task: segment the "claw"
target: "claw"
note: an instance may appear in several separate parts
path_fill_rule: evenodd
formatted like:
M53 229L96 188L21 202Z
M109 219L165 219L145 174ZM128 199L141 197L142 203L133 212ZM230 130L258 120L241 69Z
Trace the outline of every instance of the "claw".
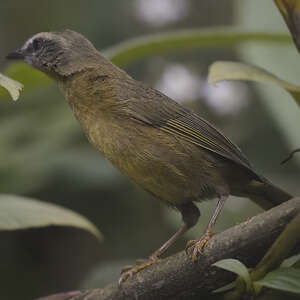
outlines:
M146 268L159 261L159 258L157 257L152 257L152 255L149 259L143 262L139 261L137 261L137 265L135 267L131 266L124 266L121 272L121 276L118 282L120 286L123 282L124 282L129 278L133 277L133 275L137 274L137 273Z
M126 271L127 272L122 272L118 282L119 286L120 285L129 278L133 276L134 275L133 270L134 268L131 269Z
M187 253L189 249L193 247L192 256L192 260L195 261L196 261L199 254L203 254L203 251L206 244L211 238L213 235L213 233L211 232L207 232L197 240L192 240L187 243L185 251Z
M188 254L189 249L195 245L197 241L198 240L191 240L187 242L185 249L186 254Z
M121 271L121 275L122 274L132 269L134 267L131 265L127 265L123 267Z

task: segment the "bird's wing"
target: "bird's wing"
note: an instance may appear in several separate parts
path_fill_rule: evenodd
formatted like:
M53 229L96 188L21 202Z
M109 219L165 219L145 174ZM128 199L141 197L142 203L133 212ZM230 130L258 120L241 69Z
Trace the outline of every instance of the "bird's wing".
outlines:
M179 137L198 146L217 154L243 166L255 173L246 157L243 154L238 146L231 142L228 138L212 125L208 122L189 110L183 107L176 102L154 89L142 85L140 88L147 92L139 93L137 88L137 96L129 100L129 109L132 111L131 116L139 121Z

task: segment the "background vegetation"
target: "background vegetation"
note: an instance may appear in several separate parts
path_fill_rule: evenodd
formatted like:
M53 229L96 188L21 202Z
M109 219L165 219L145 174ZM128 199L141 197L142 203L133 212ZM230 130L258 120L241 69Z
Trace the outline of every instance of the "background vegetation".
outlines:
M86 287L99 287L118 278L121 266L134 262L136 258L146 257L172 234L180 224L180 216L162 205L119 173L90 146L55 84L43 85L25 70L23 79L32 82L26 85L19 101L15 102L0 100L0 194L10 193L23 195L62 205L81 213L99 227L105 239L101 245L91 234L75 229L54 227L13 232L9 231L0 232L0 257L1 295L2 299L28 299L52 293ZM276 87L239 83L223 83L216 89L207 84L206 79L209 65L216 60L241 60L259 65L296 84L300 74L299 58L294 45L285 41L269 44L249 42L236 47L220 47L216 38L216 46L208 48L189 50L149 56L125 66L126 71L134 77L159 89L176 100L196 110L205 118L217 125L228 136L239 145L259 172L292 193L298 194L299 155L285 165L279 165L290 151L300 145L300 138L296 125L299 112L296 105L285 92ZM0 2L0 64L2 73L8 65L4 58L8 52L17 48L29 37L37 32L58 30L68 28L81 32L90 39L99 50L107 48L134 37L184 28L204 28L218 26L233 26L237 29L270 32L288 32L280 15L272 1L247 0L229 1L164 0L101 1L91 0L87 2L73 0L40 2L36 0L21 1L17 0ZM223 230L257 213L260 209L245 199L232 198L226 206L218 223L217 230ZM214 207L214 202L200 203L202 215L199 226L186 235L186 239L179 242L169 253L183 249L188 239L199 235Z

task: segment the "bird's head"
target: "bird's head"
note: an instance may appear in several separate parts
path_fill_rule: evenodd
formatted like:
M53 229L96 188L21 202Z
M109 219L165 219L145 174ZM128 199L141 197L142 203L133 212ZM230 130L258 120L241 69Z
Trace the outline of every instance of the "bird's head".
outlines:
M84 36L68 29L60 32L41 32L28 39L21 48L7 55L7 59L20 59L25 61L33 67L55 78L65 77L92 66L96 63L100 55L91 42L87 40Z

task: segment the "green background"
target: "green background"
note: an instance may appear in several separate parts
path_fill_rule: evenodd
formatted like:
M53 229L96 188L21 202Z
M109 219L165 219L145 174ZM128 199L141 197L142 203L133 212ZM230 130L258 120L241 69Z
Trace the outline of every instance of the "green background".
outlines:
M26 85L18 102L9 101L8 95L0 100L0 193L19 194L59 204L79 212L96 224L104 235L104 241L101 245L90 234L76 229L54 227L11 232L0 232L0 263L1 299L28 299L62 291L75 290L84 287L100 287L118 278L121 267L129 263L133 264L137 258L145 258L160 246L180 225L180 215L165 207L119 173L89 144L59 91L55 83L43 85L35 80L31 72L25 71L24 78L32 80L32 86ZM298 54L293 45L256 45L248 43L235 49L216 47L182 51L148 57L124 67L131 76L158 88L182 103L193 108L202 116L218 126L228 136L240 146L258 171L293 194L299 193L299 156L281 167L280 163L292 149L300 146L298 127L299 109L287 94L276 87L241 83L226 84L216 93L205 82L209 65L216 60L234 60L252 62L268 69L284 79L297 83L300 70ZM27 38L38 32L58 30L69 28L80 32L90 39L100 51L131 38L171 30L220 26L234 26L238 29L247 29L270 32L288 32L272 1L229 1L206 0L174 1L170 7L164 8L161 1L152 1L152 9L141 0L82 1L72 0L43 2L35 0L5 0L0 2L0 58L1 74L10 65L5 60L5 55L23 44ZM221 231L257 213L259 209L247 200L232 197L226 205L217 225L217 231ZM184 249L187 239L199 236L214 208L214 201L199 204L202 214L199 224L170 250L169 254Z

